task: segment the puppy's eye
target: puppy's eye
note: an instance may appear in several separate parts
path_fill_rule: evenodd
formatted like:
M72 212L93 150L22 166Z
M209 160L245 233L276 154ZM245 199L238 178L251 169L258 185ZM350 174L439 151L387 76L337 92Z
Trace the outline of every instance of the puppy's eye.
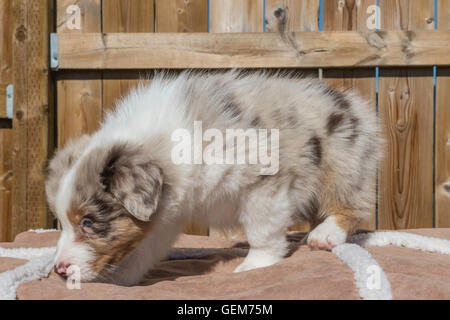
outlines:
M83 218L81 222L82 227L85 228L91 228L93 225L93 221L91 219L87 218Z

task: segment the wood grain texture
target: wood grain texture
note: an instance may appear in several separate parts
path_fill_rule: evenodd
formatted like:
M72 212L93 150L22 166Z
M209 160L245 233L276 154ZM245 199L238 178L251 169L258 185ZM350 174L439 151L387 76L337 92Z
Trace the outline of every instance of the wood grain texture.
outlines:
M364 0L360 1L348 0L343 1L327 0L323 0L323 30L328 31L351 31L368 32L367 20L370 15L366 13L369 6L376 5L376 0ZM369 69L325 69L323 72L323 79L331 86L337 88L353 90L357 92L369 102L372 109L376 111L376 85L375 68ZM374 201L374 205L371 211L371 219L360 228L372 230L376 228L376 192L373 193ZM376 178L373 182L376 186Z
M436 227L450 227L450 110L449 106L450 98L450 68L442 68L438 67L437 71L436 86L436 143L435 171L436 173L435 185L436 221ZM440 30L450 30L450 1L444 0L438 0L438 7L437 28Z
M14 114L13 123L14 139L13 164L14 180L12 194L13 199L12 212L12 236L31 228L41 228L50 226L51 222L48 214L44 187L46 162L50 151L49 146L53 130L50 118L49 95L48 44L49 23L51 19L49 15L52 2L47 0L31 1L18 0L13 2L14 24Z
M296 32L305 31L319 31L318 21L319 19L320 0L266 0L266 11L265 15L266 19L266 32L281 32L285 31L287 32L298 31Z
M259 32L263 31L263 16L264 0L210 0L210 32L214 33L225 32Z
M101 15L101 0L57 0L57 4L56 8L57 12L57 33L69 33L92 32L101 32L101 25L99 22ZM75 11L69 9L72 6L77 6L80 10L80 29L70 29L71 22L75 22ZM105 2L113 2L113 0L108 0Z
M13 134L11 129L0 129L0 242L13 241L12 230L12 223L11 208L12 204L11 199L12 183L13 179L12 164L11 158L12 154Z
M12 203L11 199L12 185L12 164L11 162L13 134L11 129L1 129L0 132L0 241L12 241L11 218ZM0 0L0 118L6 118L6 86L13 83L13 37L14 27L13 23L12 0Z
M288 37L282 37L276 33L222 33L218 34L198 33L165 33L145 34L135 33L125 34L121 33L95 34L59 34L60 69L122 69L180 68L230 68L234 67L257 68L286 68L293 67L302 68L335 67L410 66L431 66L438 61L442 65L450 65L450 31L415 31L414 34L405 32L363 33L343 31L324 32L317 33L311 32L297 33L290 33Z
M69 140L77 137L85 133L92 133L97 129L102 118L102 94L101 81L98 77L98 74L86 74L66 75L62 75L57 77L58 90L57 99L58 110L57 115L58 130L57 139L57 145L62 148Z
M120 0L102 1L103 10L102 21L104 32L111 32L128 33L132 32L139 33L143 32L150 33L154 32L154 0L130 0L124 1ZM103 112L114 107L117 100L129 91L131 87L135 86L138 82L139 77L139 72L130 71L118 73L103 73L103 87L102 98L103 96L102 106Z
M379 108L381 124L387 140L385 159L380 163L379 180L379 227L383 229L394 229L432 227L433 221L433 90L432 69L410 69L406 70L380 69L379 98Z
M367 20L371 18L371 13L367 13L369 7L377 4L377 0L342 0L338 1L334 0L323 0L323 30L340 30L369 31L374 30L367 25Z
M437 29L440 30L450 30L450 2L447 0L437 0L437 15L438 13L437 22Z
M419 30L434 30L434 0L379 0L381 25L380 26L380 30L406 30L410 31Z
M156 32L208 32L208 0L155 0L156 10L155 18Z
M381 123L387 138L386 152L385 159L380 163L379 180L379 227L383 229L420 228L433 226L433 72L431 67L422 69L392 69L380 68L379 89L379 108ZM381 26L383 30L403 30L409 32L412 38L417 34L419 29L430 29L430 21L434 21L434 13L433 0L407 1L408 0L391 1L381 0L380 4L381 16ZM405 46L404 52L409 52L409 47ZM435 58L434 63L440 60Z
M12 44L13 29L12 0L1 0L0 3L0 84L8 84L12 83L13 79L13 51Z
M0 118L6 118L6 89L7 85L5 84L1 84L0 82Z
M156 32L174 32L178 33L195 32L208 32L208 0L156 0L156 14L155 18ZM208 227L203 225L198 224L193 221L187 224L183 231L184 233L202 235L208 235L209 233Z
M103 32L121 32L125 33L134 32L154 32L154 0L108 0L102 2L102 16Z
M450 110L449 106L450 96L450 69L438 69L436 83L436 169L436 177L435 181L436 199L436 227L441 227L450 228Z
M62 148L68 140L75 138L84 133L91 133L97 129L101 120L102 110L102 72L78 72L67 74L58 74L57 79L57 144L58 148ZM57 2L57 31L59 35L66 34L73 35L89 32L101 32L101 1L97 0L89 1L85 0L81 1L70 1L65 0ZM71 16L67 14L67 7L75 4L79 7L82 15L80 29L68 29L67 24Z

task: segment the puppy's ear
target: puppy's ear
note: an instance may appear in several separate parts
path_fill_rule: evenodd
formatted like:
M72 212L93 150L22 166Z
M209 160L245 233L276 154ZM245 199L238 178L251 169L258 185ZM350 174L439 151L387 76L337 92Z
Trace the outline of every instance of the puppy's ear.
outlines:
M103 187L105 192L111 195L113 199L117 201L132 215L139 220L144 221L149 221L152 214L156 212L162 192L163 182L163 177L161 169L146 158L144 154L139 147L132 146L125 144L120 144L114 146L107 151L107 156L100 174L100 182Z

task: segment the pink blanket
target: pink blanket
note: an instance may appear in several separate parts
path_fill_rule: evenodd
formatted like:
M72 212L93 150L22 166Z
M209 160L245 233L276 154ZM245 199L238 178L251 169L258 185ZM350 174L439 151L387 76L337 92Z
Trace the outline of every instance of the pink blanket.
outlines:
M180 235L175 247L188 249L173 249L170 255L172 259L163 262L148 274L139 286L129 287L97 283L81 283L81 289L68 290L64 280L52 272L48 278L27 282L20 285L17 291L17 299L360 299L359 292L355 284L353 271L332 253L323 251L312 251L303 244L289 257L273 266L236 274L231 271L243 260L248 248L246 244L235 241L199 236ZM450 299L450 255L434 253L399 247L387 246L366 248L383 269L391 285L394 299ZM54 246L60 233L54 232L38 234L28 232L18 235L13 243L0 243L0 247L9 248ZM408 232L450 240L450 229L416 229ZM0 258L0 272L13 269L25 263L24 259ZM291 242L297 243L303 234L290 235Z

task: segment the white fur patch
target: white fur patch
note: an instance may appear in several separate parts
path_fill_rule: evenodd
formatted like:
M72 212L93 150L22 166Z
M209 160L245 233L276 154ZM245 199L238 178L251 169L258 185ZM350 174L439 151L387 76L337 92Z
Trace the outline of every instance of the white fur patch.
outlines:
M233 271L235 273L247 271L254 269L259 268L270 266L282 260L284 258L274 254L268 249L259 249L251 248L247 256L243 262Z
M56 201L56 213L63 229L57 245L57 250L54 261L55 264L62 262L68 265L78 266L80 268L82 280L86 280L86 281L94 279L96 275L89 266L89 262L93 259L92 249L87 245L80 243L75 243L76 232L68 218L67 213L71 199L76 171L76 168L71 168L63 177L61 181L61 186L58 191Z

